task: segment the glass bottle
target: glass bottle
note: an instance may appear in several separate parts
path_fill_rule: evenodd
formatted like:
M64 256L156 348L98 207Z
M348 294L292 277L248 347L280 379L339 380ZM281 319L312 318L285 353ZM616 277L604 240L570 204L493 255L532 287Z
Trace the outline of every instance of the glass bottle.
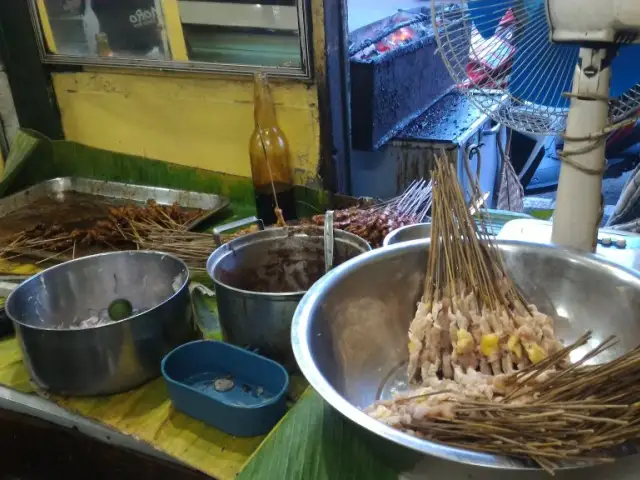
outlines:
M255 127L250 139L249 148L253 183L258 217L268 225L281 222L277 215L276 208L280 209L284 220L291 220L296 218L295 204L289 144L283 132L278 125L273 101L269 89L267 78L264 73L256 73L254 77L254 113Z
M114 55L109 44L108 38L105 33L97 33L96 36L97 52L99 57L110 57Z

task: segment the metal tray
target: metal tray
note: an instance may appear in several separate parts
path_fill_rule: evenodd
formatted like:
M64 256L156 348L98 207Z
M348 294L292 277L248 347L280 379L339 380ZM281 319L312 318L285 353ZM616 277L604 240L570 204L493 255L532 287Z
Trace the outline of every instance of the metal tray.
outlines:
M230 200L218 195L165 188L70 177L62 177L49 180L0 200L0 238L11 236L44 222L77 227L81 227L107 216L109 207L125 204L143 204L151 199L162 205L170 205L176 203L181 207L187 209L200 209L204 212L187 226L192 229L228 205Z

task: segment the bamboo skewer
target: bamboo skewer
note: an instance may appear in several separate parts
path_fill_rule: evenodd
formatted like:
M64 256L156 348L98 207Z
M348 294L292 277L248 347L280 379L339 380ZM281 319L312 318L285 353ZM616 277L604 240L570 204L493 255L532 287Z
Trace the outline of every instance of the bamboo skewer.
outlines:
M113 239L105 239L99 242L111 250L126 248L161 251L175 254L184 260L192 271L204 271L204 266L208 257L215 248L212 236L208 234L188 231L185 226L176 222L162 211L162 219L128 220L124 226L117 222L112 222L115 235ZM76 258L79 252L77 236L72 233L64 232L48 238L30 238L24 233L17 235L4 245L0 245L0 257L11 260L27 257L36 258L38 264L54 261L64 261ZM67 246L60 248L61 244Z
M592 379L581 373L582 367L577 367L572 373L560 374L553 378L557 385L548 382L534 386L532 394L541 394L528 404L509 404L468 400L462 397L457 399L456 420L433 420L417 423L410 423L404 426L420 433L423 437L479 451L509 455L519 455L568 460L589 460L598 463L611 461L610 452L597 451L596 448L612 448L640 436L640 406L636 404L640 394L640 388L628 391L628 380L617 384L619 399L617 404L605 404L601 395L589 393L580 388L585 383L593 383ZM623 357L601 365L600 385L610 386L612 375L624 374L625 378L636 379L640 377L640 346ZM559 391L570 392L571 402L550 402L545 400L545 395ZM532 369L543 371L548 367L543 365ZM590 354L603 351L601 347L596 347ZM568 355L575 348L567 348L564 353ZM515 373L512 379L523 376ZM608 429L602 430L601 425L606 425ZM608 349L612 342L606 342ZM581 425L577 429L572 425Z

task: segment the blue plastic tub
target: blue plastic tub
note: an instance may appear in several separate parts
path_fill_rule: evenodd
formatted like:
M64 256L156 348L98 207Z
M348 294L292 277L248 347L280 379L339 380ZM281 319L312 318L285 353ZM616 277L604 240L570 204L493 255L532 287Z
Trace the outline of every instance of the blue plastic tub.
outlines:
M169 394L176 409L207 424L234 436L249 437L268 433L286 412L286 394L289 383L288 373L280 364L251 352L232 345L216 341L195 341L176 348L163 359L161 369L168 386Z

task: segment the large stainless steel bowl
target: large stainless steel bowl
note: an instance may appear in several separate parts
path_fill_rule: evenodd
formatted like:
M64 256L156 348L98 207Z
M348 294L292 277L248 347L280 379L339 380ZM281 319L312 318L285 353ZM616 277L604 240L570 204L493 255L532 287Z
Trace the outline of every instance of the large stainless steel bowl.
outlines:
M111 394L131 389L159 376L161 360L169 351L195 337L188 291L188 270L184 262L173 256L157 252L132 251L111 253L85 257L50 268L21 284L8 298L5 305L7 314L13 322L19 339L25 363L32 379L43 389L66 395L92 395ZM101 314L116 300L127 300L138 313L123 320L91 328L77 329L68 328L80 321Z
M407 332L421 294L424 279L429 241L415 241L378 250L362 255L344 264L320 279L303 298L295 314L292 329L292 346L301 370L318 393L339 412L383 443L389 458L412 452L480 466L513 469L535 468L533 464L515 459L454 448L410 436L374 420L360 410L381 398L389 398L393 391L406 385ZM555 318L559 337L566 343L574 341L587 330L592 330L594 345L612 333L619 335L619 345L601 356L600 360L610 359L636 346L640 338L640 275L595 257L546 246L502 241L498 243L509 272L529 300Z

